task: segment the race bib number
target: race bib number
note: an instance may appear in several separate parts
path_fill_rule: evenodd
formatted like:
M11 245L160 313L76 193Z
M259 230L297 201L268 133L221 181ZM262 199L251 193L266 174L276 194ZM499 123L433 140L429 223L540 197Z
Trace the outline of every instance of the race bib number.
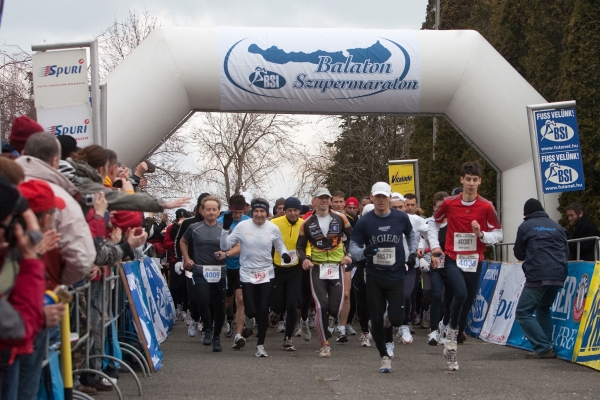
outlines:
M374 264L388 266L393 266L396 262L396 248L379 248L379 251L375 254L373 262Z
M208 283L218 283L221 279L221 266L203 266L203 275L205 279Z
M321 264L320 267L320 279L339 279L339 264Z
M439 256L439 260L437 269L441 269L444 268L445 260L445 254L443 254L440 258Z
M285 263L282 258L282 261L281 259L282 265L282 266L291 265L297 264L298 258L296 250L291 250L293 251L289 251L288 254L289 255L291 259L290 263Z
M479 254L469 254L465 255L457 255L457 265L462 271L467 272L476 272L479 260Z
M454 251L458 252L461 251L477 251L477 239L475 233L454 233Z
M270 282L269 273L268 269L262 269L260 270L254 270L250 272L250 282L253 284L260 284Z

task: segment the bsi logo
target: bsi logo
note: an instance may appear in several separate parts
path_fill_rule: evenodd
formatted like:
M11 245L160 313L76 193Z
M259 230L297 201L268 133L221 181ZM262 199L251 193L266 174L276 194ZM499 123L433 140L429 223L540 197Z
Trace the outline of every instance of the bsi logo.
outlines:
M574 169L568 166L552 162L549 167L545 170L544 175L546 179L545 184L549 181L556 184L569 184L577 181L578 177L578 172Z
M574 130L569 126L565 124L559 123L552 120L547 120L544 126L540 129L540 133L542 137L541 140L547 139L556 142L562 142L570 140L574 135Z
M279 89L285 86L286 82L285 78L281 75L275 72L269 71L262 67L257 67L253 73L249 77L250 86L255 86L259 88L266 89Z

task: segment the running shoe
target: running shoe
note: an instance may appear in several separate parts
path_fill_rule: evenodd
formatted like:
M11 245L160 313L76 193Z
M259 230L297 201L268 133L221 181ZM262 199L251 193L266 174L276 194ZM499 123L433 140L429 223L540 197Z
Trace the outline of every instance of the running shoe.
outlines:
M296 351L296 349L293 344L292 338L290 337L286 337L288 338L285 338L283 346L285 351Z
M232 337L234 332L233 325L233 321L226 321L224 325L223 332L224 330L224 336L228 338Z
M423 317L421 323L421 328L425 329L429 329L431 328L430 317L430 311L423 311Z
M213 340L213 330L210 328L203 332L202 343L205 346L209 346L212 344Z
M446 341L447 331L449 327L449 325L445 325L444 326L443 321L440 321L438 325L438 335L439 341L438 339L439 344L444 345Z
M309 312L309 328L311 329L315 329L316 327L316 313L314 310Z
M420 314L416 314L415 318L413 319L414 325L420 325L422 321L422 318Z
M246 342L245 338L241 335L237 333L234 339L233 349L239 350L240 349L245 346Z
M269 315L269 323L271 327L273 327L277 326L279 320L280 323L280 320L279 315L272 312Z
M182 305L180 304L178 304L176 308L176 318L181 318L182 314Z
M392 373L391 360L389 357L385 356L383 357L382 358L382 365L379 370L380 373Z
M331 357L330 346L326 345L325 345L323 346L322 346L319 352L319 356L322 358L329 358Z
M194 321L193 321L189 324L188 329L188 336L193 338L197 336L198 332L198 323Z
M333 318L334 317L329 317L329 324L327 329L332 335L335 331L335 322Z
M444 350L443 353L446 359L447 363L447 369L450 371L459 371L459 366L457 360L457 342L458 330L452 329L447 329L447 335L446 342L444 346Z
M189 326L193 320L191 314L190 310L187 310L187 312L185 314L184 320L186 324L187 325Z
M286 329L285 325L285 321L279 321L277 325L277 332L280 333L285 333L285 329Z
M256 357L268 357L268 355L265 350L264 347L264 345L257 345L256 348L256 354L255 352Z
M309 341L311 340L311 333L309 327L309 320L305 321L301 319L300 325L301 325L300 331L301 329L301 335L304 341Z
M415 332L414 327L412 322L409 322L407 325L409 329L409 332L412 334L410 335L415 334Z
M242 331L242 335L244 338L248 338L252 336L253 335L253 331L252 328L245 327Z
M348 338L346 337L346 333L345 326L339 326L338 324L338 336L335 342L344 343L348 342Z
M295 329L294 332L294 337L301 337L301 328L300 324L297 324Z
M404 325L400 326L399 334L401 337L399 341L400 343L409 344L413 342L413 338L410 331L409 327L407 325Z
M394 342L388 342L390 343L386 343L386 347L389 358L394 358L394 346L395 348Z
M439 335L437 330L430 332L430 334L428 336L428 344L432 346L437 346L439 343Z
M212 351L215 352L222 352L222 346L220 340L221 339L217 336L214 336L212 339Z
M351 324L347 324L345 328L346 330L346 334L349 336L353 336L357 335L357 333L354 328L353 328Z
M370 347L371 345L370 341L371 337L371 334L367 332L368 333L363 333L362 337L361 338L361 346L364 347Z

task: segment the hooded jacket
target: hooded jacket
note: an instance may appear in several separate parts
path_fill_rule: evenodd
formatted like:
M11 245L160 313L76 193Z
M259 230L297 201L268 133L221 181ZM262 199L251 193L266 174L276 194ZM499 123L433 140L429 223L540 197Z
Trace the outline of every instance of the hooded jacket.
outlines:
M84 215L77 201L81 196L77 188L64 176L48 164L37 158L25 155L20 157L15 161L24 169L26 180L37 179L47 182L51 187L55 195L65 200L66 206L63 210L58 210L55 219L55 225L57 232L61 234L57 249L44 253L44 261L46 265L47 277L47 288L51 290L59 284L71 285L87 277L91 269L96 256L96 252L92 236Z
M109 205L109 210L124 210L154 212L159 212L164 210L165 200L155 198L145 193L128 194L124 192L105 187L102 178L95 169L88 164L84 162L73 160L69 158L68 160L75 170L75 174L81 178L82 184L78 188L83 196L78 200L85 214L90 210L85 204L85 194L94 194L102 190Z
M569 252L566 233L563 227L554 221L543 211L536 211L525 218L524 222L519 226L514 247L514 254L517 259L523 262L523 269L527 283L547 281L564 282L567 276L567 259Z

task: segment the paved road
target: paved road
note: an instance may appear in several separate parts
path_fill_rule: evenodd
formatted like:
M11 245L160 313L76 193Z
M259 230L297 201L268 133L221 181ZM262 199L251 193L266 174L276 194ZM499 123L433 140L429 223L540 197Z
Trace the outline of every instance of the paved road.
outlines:
M144 394L143 399L205 399L209 398L280 399L325 399L329 398L360 399L395 397L432 400L454 398L477 399L558 399L575 398L600 399L600 372L560 360L526 360L524 351L490 344L471 338L458 349L460 372L446 372L441 346L433 347L426 344L426 330L417 330L413 344L409 345L396 344L392 374L379 374L380 359L375 347L362 348L356 335L346 344L333 344L331 359L319 359L318 346L313 329L313 340L307 343L296 337L297 352L286 352L281 349L283 335L269 329L265 347L270 357L258 359L254 356L255 337L241 351L231 350L232 339L225 339L223 353L211 353L211 347L201 346L200 337L188 338L186 325L179 321L162 347L165 366L149 378L142 378ZM137 390L132 377L122 373L119 385L127 399L137 398ZM99 399L117 398L114 393L104 393L94 396Z

